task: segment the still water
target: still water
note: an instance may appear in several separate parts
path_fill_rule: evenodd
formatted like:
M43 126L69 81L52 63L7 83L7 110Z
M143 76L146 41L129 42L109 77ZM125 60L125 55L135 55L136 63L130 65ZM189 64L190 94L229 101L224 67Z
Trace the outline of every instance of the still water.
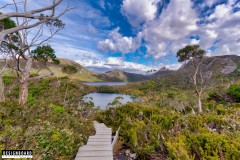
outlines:
M83 84L91 86L119 86L126 85L129 83L127 82L84 82Z
M114 93L115 94L105 93L89 93L83 97L83 101L89 103L90 101L93 102L95 107L100 107L100 109L104 110L111 106L116 106L121 104L125 104L129 102L133 102L133 98L132 100L131 95L118 94ZM112 103L115 99L116 97L119 103L113 105L109 104Z

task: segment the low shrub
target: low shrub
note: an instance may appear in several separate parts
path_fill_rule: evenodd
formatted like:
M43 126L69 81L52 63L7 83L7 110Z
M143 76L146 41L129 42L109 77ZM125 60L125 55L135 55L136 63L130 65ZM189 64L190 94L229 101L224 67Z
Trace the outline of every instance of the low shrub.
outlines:
M74 74L78 72L78 71L77 67L71 65L67 65L63 67L62 70L64 73L70 74Z

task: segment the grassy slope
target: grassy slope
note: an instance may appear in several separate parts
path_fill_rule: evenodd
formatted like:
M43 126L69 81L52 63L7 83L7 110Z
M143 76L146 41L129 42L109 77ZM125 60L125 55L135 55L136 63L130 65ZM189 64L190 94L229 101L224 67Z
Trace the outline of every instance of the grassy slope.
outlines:
M80 81L89 82L102 81L99 77L98 79L97 73L90 71L83 67L79 64L73 61L65 59L59 59L61 63L58 65L57 65L50 63L48 65L50 69L51 69L54 74L53 77L62 77L66 76L70 78L69 79L79 80ZM70 65L75 66L78 70L78 72L74 74L67 74L62 71L62 68L67 65ZM43 69L37 74L41 75L45 75L49 74L49 71L45 69ZM37 65L33 65L32 74L36 73L38 70L36 66ZM8 75L12 74L12 72L10 69L6 69L8 70L3 74ZM23 63L24 63L24 61L20 62Z

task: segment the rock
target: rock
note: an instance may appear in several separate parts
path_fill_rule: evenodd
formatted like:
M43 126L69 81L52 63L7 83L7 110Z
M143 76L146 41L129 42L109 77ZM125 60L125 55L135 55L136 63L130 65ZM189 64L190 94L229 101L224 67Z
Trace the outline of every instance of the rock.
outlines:
M130 153L130 150L126 150L125 153L127 155L131 154Z
M135 159L136 159L137 155L134 153L135 154L130 154L130 158Z

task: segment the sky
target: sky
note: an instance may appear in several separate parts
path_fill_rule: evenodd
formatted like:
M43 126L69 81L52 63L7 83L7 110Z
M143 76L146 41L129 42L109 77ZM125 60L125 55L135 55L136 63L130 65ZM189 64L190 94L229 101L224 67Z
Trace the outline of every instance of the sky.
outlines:
M155 69L159 69L164 66L170 69L176 70L182 65L177 62L176 55L177 51L187 45L198 44L202 48L206 50L208 56L229 55L240 55L240 0L70 0L66 1L57 8L59 12L65 8L68 3L73 9L60 18L65 24L65 28L57 35L52 39L50 43L55 50L58 57L71 59L79 63L88 69L99 72L103 72L115 69L120 69L128 72L145 74L148 70ZM28 9L37 8L47 4L50 0L35 1L29 0ZM11 12L11 6L3 10L5 12ZM0 0L6 3L12 0Z

